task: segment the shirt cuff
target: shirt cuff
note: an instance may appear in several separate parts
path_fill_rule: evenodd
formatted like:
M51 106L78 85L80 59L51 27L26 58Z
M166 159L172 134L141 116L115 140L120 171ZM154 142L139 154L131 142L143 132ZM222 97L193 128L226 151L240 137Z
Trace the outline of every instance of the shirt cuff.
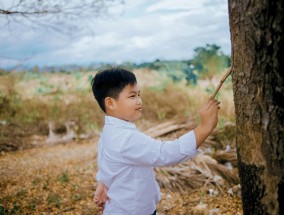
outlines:
M180 153L183 154L189 155L193 157L194 156L198 153L197 152L196 146L197 148L196 142L196 138L194 132L195 131L190 131L179 138L179 141Z

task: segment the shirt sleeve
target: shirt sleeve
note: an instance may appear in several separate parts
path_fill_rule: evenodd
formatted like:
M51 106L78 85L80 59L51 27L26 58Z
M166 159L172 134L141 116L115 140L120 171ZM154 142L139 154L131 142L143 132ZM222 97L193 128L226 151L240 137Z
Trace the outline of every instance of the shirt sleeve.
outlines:
M101 138L98 143L97 157L97 161L98 169L96 176L96 181L98 181L96 182L101 181L101 175L100 171L101 161L102 147Z
M129 135L129 136L121 146L120 149L120 154L123 159L123 162L133 165L160 166L168 166L177 164L185 161L195 156L197 152L196 147L196 140L194 132L192 131L189 132L177 139L172 141L162 141L154 139L142 133L143 132L136 131Z
M99 168L96 175L96 180L97 182L101 181L101 177L100 170Z

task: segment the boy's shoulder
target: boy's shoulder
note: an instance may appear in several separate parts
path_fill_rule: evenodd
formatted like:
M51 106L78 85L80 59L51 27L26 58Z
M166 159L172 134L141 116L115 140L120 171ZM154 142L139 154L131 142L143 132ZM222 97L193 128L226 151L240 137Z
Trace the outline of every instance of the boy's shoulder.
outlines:
M136 133L140 133L136 128L134 129L130 129L122 126L110 124L105 124L102 130L101 137L105 143L106 142L111 141L111 142L116 141L114 142L119 143L124 141L129 137L135 134Z
M131 129L120 126L112 125L105 125L103 129L101 137L106 141L110 141L112 142L114 141L118 143L125 143L131 141L150 141L155 139L145 133L136 128L135 129Z

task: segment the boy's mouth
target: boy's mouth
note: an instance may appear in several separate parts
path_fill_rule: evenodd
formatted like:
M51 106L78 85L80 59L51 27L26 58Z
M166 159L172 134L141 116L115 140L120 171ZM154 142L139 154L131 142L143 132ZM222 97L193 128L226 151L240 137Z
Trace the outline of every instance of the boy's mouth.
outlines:
M138 108L136 110L141 112L142 111L142 107Z

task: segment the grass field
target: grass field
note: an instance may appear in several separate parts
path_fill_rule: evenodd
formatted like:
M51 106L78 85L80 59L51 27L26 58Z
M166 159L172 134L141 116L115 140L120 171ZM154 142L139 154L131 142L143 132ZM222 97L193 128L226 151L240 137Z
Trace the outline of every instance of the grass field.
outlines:
M91 202L96 183L94 177L97 168L96 163L96 148L100 130L103 125L103 114L94 100L90 86L90 80L96 72L41 73L29 72L21 73L7 73L0 75L0 168L0 214L97 214L96 206ZM145 68L134 70L142 93L143 107L143 118L137 122L138 128L144 131L152 127L170 120L189 120L196 124L198 123L198 109L214 91L222 74L217 75L210 79L199 80L197 85L187 85L184 81L174 82L164 73ZM199 190L185 187L185 192L162 188L162 199L158 207L159 214L197 214L206 211L212 214L242 214L240 196L228 191L236 186L226 181L219 187L211 183L204 183ZM232 85L229 79L225 83L218 96L221 103L218 126L214 135L210 140L203 150L211 149L215 152L224 150L229 145L235 151L234 132L234 126L227 127L235 122ZM162 138L173 138L187 131L182 130L168 134ZM53 141L46 141L51 139L51 129L54 134ZM176 175L177 180L187 180L180 176ZM198 210L198 206L206 208ZM233 171L237 171L234 164Z

